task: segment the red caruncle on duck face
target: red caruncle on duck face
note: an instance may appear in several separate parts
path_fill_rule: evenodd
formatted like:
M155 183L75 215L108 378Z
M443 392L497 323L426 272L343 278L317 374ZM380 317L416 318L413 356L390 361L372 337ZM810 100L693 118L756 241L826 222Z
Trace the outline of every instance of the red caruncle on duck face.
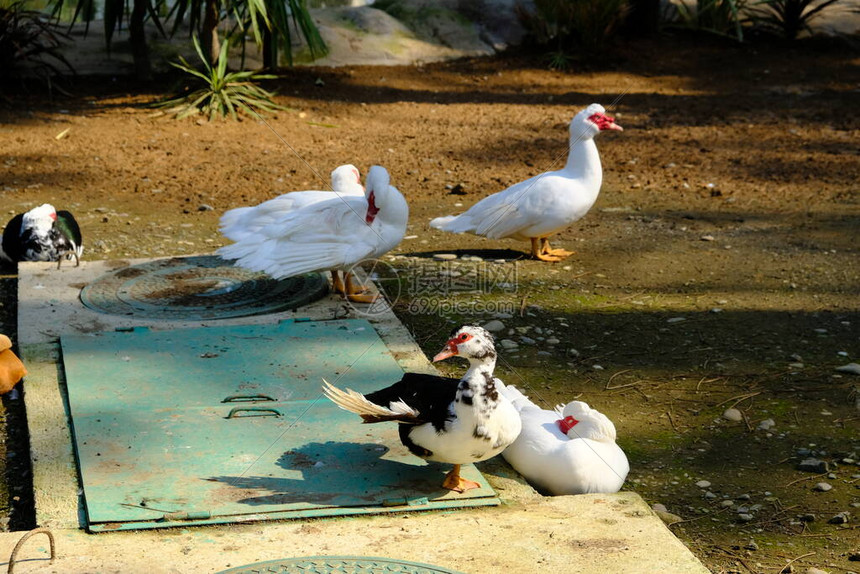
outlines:
M619 131L623 131L622 127L614 123L615 122L614 118L605 114L599 112L589 116L588 120L595 124L599 129L601 131L610 130Z
M473 335L464 332L458 334L447 341L445 348L441 351L433 358L433 363L459 354L459 345L472 339Z

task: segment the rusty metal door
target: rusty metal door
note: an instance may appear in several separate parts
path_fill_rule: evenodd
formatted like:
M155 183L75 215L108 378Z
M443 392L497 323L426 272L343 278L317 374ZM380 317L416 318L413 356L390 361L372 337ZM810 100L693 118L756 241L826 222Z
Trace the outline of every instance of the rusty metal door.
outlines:
M403 372L369 322L362 320L331 321L286 321L279 324L157 331L144 329L61 338L76 453L84 492L87 528L96 531L445 508L499 504L495 494L474 466L463 467L465 475L483 486L459 495L439 487L449 466L426 462L411 455L399 442L395 423L366 425L320 396L321 378L366 393L397 381Z

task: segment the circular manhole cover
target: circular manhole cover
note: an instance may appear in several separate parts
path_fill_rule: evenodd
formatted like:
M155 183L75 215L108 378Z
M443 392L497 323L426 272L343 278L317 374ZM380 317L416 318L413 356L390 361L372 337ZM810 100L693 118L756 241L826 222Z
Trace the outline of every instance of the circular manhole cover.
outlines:
M431 565L383 558L343 556L316 556L267 561L249 565L236 567L223 571L218 574L311 574L315 573L362 574L461 574L455 571Z
M197 320L229 318L278 312L293 309L309 303L325 295L328 287L325 277L318 272L276 281L264 273L248 271L213 255L170 258L148 262L115 270L100 277L82 289L80 297L85 306L98 312L152 319L177 320Z

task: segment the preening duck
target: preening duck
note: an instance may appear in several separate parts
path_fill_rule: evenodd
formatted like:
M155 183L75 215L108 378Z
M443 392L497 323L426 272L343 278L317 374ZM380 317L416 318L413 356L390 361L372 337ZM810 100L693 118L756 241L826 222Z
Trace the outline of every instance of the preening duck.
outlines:
M331 172L331 191L316 190L296 191L286 193L255 206L238 207L225 212L220 219L220 231L226 237L235 242L254 236L264 227L290 212L312 204L338 197L363 197L366 189L361 185L360 172L354 165L346 164L338 167Z
M315 202L277 215L254 232L239 236L235 243L220 248L217 253L224 258L234 260L237 265L251 270L265 272L277 279L314 272L331 271L335 290L344 294L349 300L365 303L374 301L376 297L368 294L353 282L352 268L361 261L378 258L399 244L404 235L408 218L408 206L403 196L390 182L388 171L380 166L374 166L368 171L366 193L362 196L342 196ZM345 278L341 281L336 272L341 272Z
M531 484L540 490L553 495L617 492L622 486L629 471L629 463L623 451L616 443L616 428L609 418L581 401L573 401L552 411L542 409L531 401L517 389L507 385L499 391L513 403L522 420L522 431L515 441L503 452L503 457Z
M435 218L429 223L432 228L455 233L470 233L494 239L509 238L531 242L531 256L542 261L558 261L574 253L561 249L552 249L549 243L549 236L562 230L585 215L596 201L602 182L602 168L594 137L604 130L622 130L599 104L591 104L572 119L569 126L569 148L567 162L563 169L544 173L513 185L504 190L484 198L460 215Z
M434 362L454 356L466 358L471 365L461 379L406 372L400 381L387 388L364 395L349 389L341 390L324 380L324 394L341 408L360 415L365 423L398 421L401 442L414 454L426 460L452 464L453 468L446 476L442 487L459 492L480 486L460 476L461 465L487 460L503 451L519 434L521 426L520 418L510 401L497 391L501 383L493 375L496 359L492 336L481 327L468 325L455 330L440 353L433 358Z

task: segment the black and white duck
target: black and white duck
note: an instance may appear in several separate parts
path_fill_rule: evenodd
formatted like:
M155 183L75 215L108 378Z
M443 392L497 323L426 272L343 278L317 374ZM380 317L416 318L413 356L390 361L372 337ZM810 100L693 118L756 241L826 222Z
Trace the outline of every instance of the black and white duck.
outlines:
M466 325L454 331L442 351L433 358L434 362L455 356L467 359L471 365L461 379L406 372L402 379L390 387L364 395L349 389L341 390L324 380L324 394L341 408L360 415L365 423L398 421L401 442L415 455L425 460L453 464L453 468L446 476L443 487L460 492L481 486L460 476L461 465L487 460L500 453L516 439L521 429L521 418L511 402L498 391L502 384L492 375L497 360L492 335L481 327Z
M50 204L46 203L21 214L15 215L6 225L3 233L0 257L12 262L29 261L57 261L59 267L63 259L75 259L78 266L83 250L83 246L80 228L74 217L69 211L57 210Z

